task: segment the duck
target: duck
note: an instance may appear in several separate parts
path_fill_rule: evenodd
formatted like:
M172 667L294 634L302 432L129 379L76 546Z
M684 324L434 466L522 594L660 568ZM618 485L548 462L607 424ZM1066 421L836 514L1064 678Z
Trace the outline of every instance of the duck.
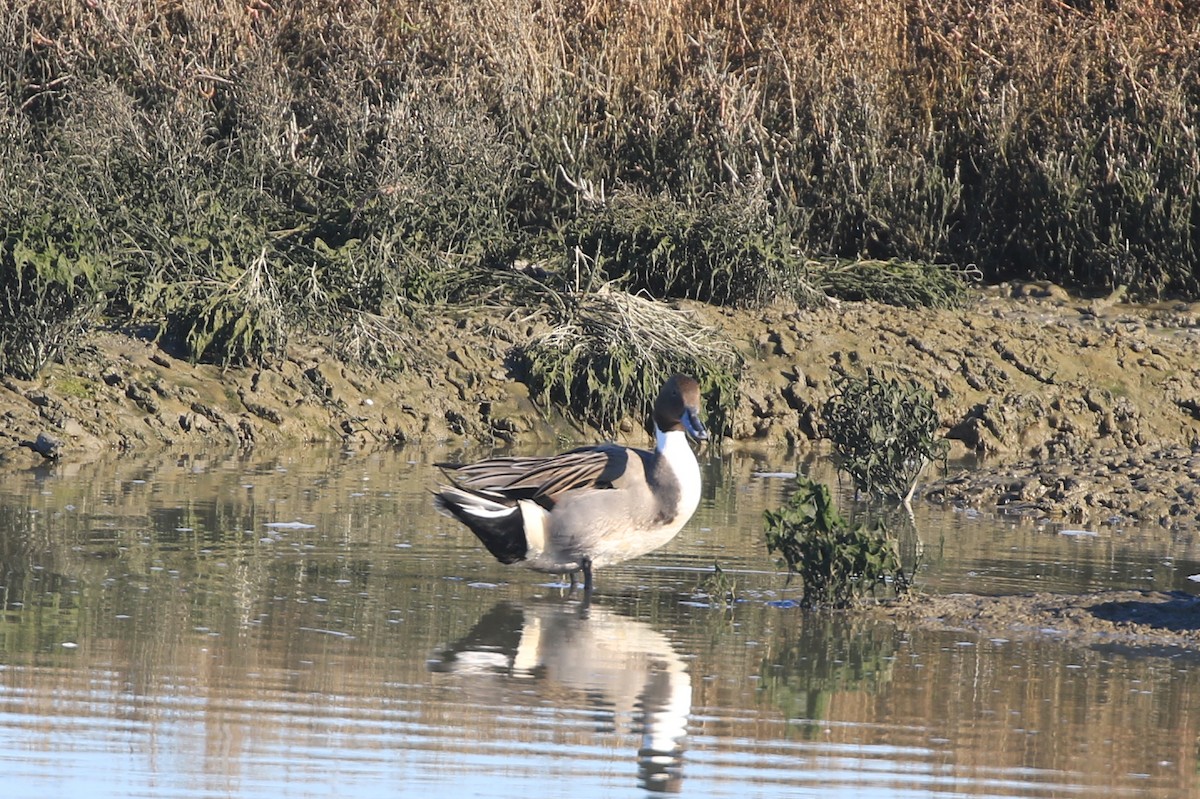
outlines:
M609 443L585 446L547 457L497 457L463 465L438 463L448 481L433 492L435 508L464 524L499 562L546 573L570 575L574 587L577 574L583 573L585 598L592 594L593 570L634 559L661 547L673 539L694 514L701 498L701 474L689 437L700 443L710 439L700 414L700 384L691 376L676 373L665 381L653 405L655 451Z

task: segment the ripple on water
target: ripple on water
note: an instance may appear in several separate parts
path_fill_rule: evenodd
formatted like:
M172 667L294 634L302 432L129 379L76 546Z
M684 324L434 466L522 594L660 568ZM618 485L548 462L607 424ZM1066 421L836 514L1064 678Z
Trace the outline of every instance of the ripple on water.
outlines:
M1194 796L1199 792L1194 745L1200 734L1200 672L1171 657L1076 648L1056 639L1011 640L802 609L762 543L762 511L783 501L792 473L812 473L814 464L723 456L705 462L706 493L696 519L662 551L597 573L597 596L587 609L562 581L495 565L463 528L433 513L427 493L443 451L306 452L269 456L118 461L72 472L6 475L0 482L0 751L4 796L201 797L356 796L643 797L647 789L710 797L915 796ZM925 591L994 593L1192 586L1200 565L1192 540L1106 525L1087 531L917 505L914 518L888 518ZM736 602L712 602L699 589L717 563L735 587Z

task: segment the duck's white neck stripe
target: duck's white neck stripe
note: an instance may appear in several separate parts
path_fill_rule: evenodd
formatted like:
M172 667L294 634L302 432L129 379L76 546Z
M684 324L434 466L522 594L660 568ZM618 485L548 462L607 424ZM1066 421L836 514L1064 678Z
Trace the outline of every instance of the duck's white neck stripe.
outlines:
M699 467L686 435L682 430L663 432L655 425L657 450L673 471L680 486L680 497L677 518L684 522L693 514L699 503L701 488L701 484Z

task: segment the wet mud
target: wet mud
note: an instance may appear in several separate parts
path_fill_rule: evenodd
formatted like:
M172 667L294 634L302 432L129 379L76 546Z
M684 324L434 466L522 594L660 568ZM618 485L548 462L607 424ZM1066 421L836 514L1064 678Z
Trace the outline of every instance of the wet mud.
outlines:
M838 372L881 368L931 387L952 448L952 469L927 468L915 495L925 501L1088 524L1152 523L1175 529L1200 525L1200 303L1127 304L1116 298L1076 299L1051 284L1027 283L986 288L968 308L955 310L903 309L871 303L841 303L813 311L782 308L730 310L690 302L678 306L729 339L746 358L739 403L725 447L777 450L781 457L822 447L820 413ZM52 365L35 381L0 380L0 464L22 468L50 459L81 460L110 450L138 452L160 447L275 446L298 442L341 441L357 446L453 440L500 448L596 438L601 433L573 426L552 410L537 408L511 366L513 347L546 329L538 317L490 309L426 314L415 321L392 373L382 376L333 358L328 342L310 341L290 347L286 357L263 368L224 367L182 361L152 339L121 331L92 331L66 363ZM638 425L629 424L626 435L640 441Z
M907 310L870 303L842 303L809 312L777 307L748 311L685 303L678 307L726 336L744 355L746 364L732 437L721 446L776 450L781 458L822 447L820 413L838 372L884 369L919 381L933 390L955 460L973 462L947 471L927 470L915 496L924 501L1091 525L1141 523L1174 530L1200 526L1200 303L1127 304L1115 299L1075 299L1051 284L989 287L966 310ZM512 348L544 330L538 318L485 309L425 316L414 323L409 350L397 354L397 369L384 377L336 360L321 340L291 346L286 357L264 368L229 368L180 360L154 340L126 331L94 331L65 363L51 365L37 381L0 380L0 466L23 469L49 461L80 461L113 450L140 454L156 448L267 447L322 440L364 446L430 441L522 447L596 438L598 431L578 429L554 412L536 407L510 367ZM971 595L921 596L878 610L903 623L946 626L998 636L1042 635L1088 644L1200 652L1200 609L1195 598L1179 593L1109 592L1101 594L986 597Z
M1095 647L1172 657L1181 656L1200 660L1200 598L1183 592L1139 591L1105 591L1078 595L1051 593L993 597L970 594L919 595L901 603L874 608L870 612L886 616L902 626L959 630L966 634L999 640L1015 640L1033 638L1059 640L1074 646Z

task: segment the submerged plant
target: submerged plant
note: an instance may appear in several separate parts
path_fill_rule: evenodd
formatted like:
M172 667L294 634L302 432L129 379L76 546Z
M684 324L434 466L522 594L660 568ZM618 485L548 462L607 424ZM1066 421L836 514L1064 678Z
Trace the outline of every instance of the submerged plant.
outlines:
M777 510L766 510L764 516L768 553L780 553L779 565L787 568L789 576L799 575L803 584L802 606L811 608L820 606L845 607L852 605L882 585L890 584L897 596L907 591L908 581L901 564L896 541L883 529L869 529L862 525L851 527L833 506L828 486L797 476L795 491L784 506Z
M726 573L718 563L714 562L712 573L697 582L696 591L708 598L712 606L732 607L739 601L737 581Z
M835 379L836 393L827 400L821 412L825 432L840 459L839 468L849 473L859 491L908 503L920 472L933 459L945 456L947 443L936 435L940 424L931 393L912 382L882 377L869 369L863 378L841 375Z

